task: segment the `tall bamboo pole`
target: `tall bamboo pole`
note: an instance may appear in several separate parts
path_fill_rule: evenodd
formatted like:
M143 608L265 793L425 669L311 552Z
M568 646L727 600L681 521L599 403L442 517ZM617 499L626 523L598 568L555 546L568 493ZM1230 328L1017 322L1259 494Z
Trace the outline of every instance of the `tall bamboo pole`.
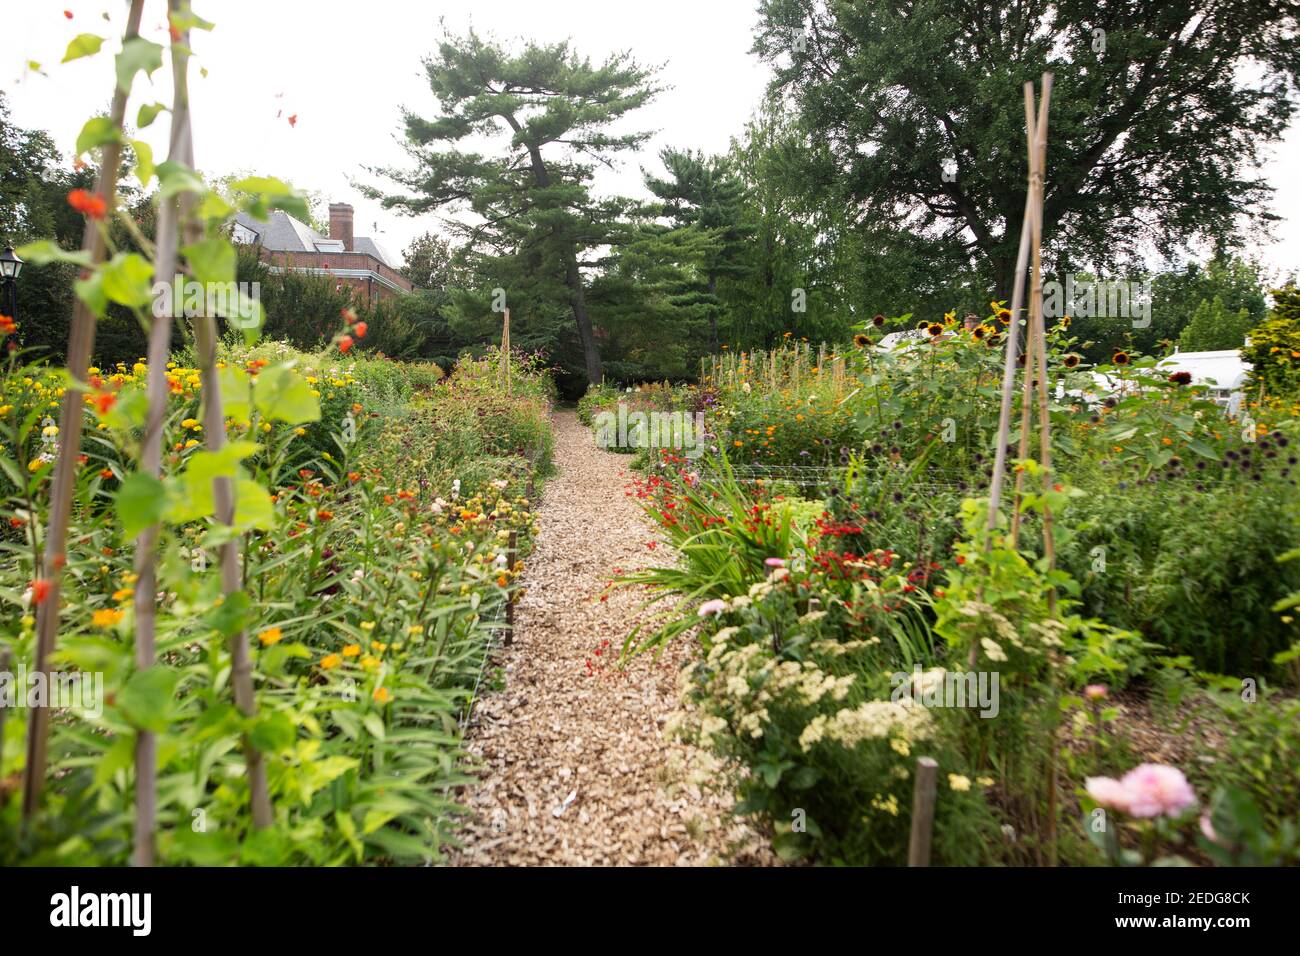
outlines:
M1047 142L1047 118L1052 82L1052 73L1044 73L1042 83L1042 93L1035 142L1033 146L1034 164L1032 169L1033 231L1032 292L1030 302L1038 345L1035 353L1039 423L1040 460L1044 493L1050 491L1053 484L1051 451L1050 414L1047 382L1046 335L1043 308L1041 265L1042 222L1045 187L1045 162ZM1049 571L1055 568L1053 516L1049 505L1045 499L1042 506L1044 553ZM1054 614L1056 607L1056 590L1049 584L1048 597L1049 612ZM1033 118L1032 93L1026 100L1027 120Z
M76 484L81 433L84 415L84 399L82 389L70 386L63 394L60 412L57 458L55 462L42 574L50 589L38 610L35 670L48 680L49 661L57 642L60 611L62 574L66 559L66 546L70 522L72 499ZM23 804L23 821L30 821L39 806L46 767L50 708L33 708L28 733ZM85 384L95 336L95 315L79 297L74 305L67 356L67 370L77 385ZM122 146L119 137L104 145L94 192L103 197L109 209L114 209ZM105 238L96 222L88 219L84 230L82 248L96 265L103 261L106 251ZM116 84L108 112L111 124L121 133L129 93ZM124 43L138 36L144 0L131 0L124 35Z
M216 364L216 319L205 310L194 322L195 342L199 360L203 402L203 423L206 448L217 453L225 446L225 427L222 394ZM252 666L247 629L241 628L228 639L232 665L231 682L236 706L245 717L255 716L258 710L252 677ZM261 753L244 733L243 742L253 824L258 829L269 827L273 821L265 764ZM232 537L219 545L220 570L223 594L232 595L242 590L239 537ZM234 524L235 503L233 486L229 476L220 475L212 479L216 522L228 527ZM202 240L202 225L193 214L194 194L183 193L179 202L187 243ZM184 163L194 169L193 145L186 79L182 74L179 96L185 105L183 116Z
M140 472L158 478L161 474L162 435L170 393L165 370L170 351L172 324L170 313L153 315L148 338L147 417L141 452ZM135 543L135 585L134 598L136 666L141 671L154 665L156 652L157 550L161 527L155 523L138 534ZM136 812L133 864L142 867L153 866L155 851L156 805L156 738L152 732L140 730L135 744ZM189 130L183 121L188 107L182 100L189 57L189 30L185 31L171 43L174 97L168 159L178 163L187 150L183 140ZM171 282L177 266L179 202L174 196L160 204L156 238L155 281ZM170 11L180 13L184 0L169 0Z

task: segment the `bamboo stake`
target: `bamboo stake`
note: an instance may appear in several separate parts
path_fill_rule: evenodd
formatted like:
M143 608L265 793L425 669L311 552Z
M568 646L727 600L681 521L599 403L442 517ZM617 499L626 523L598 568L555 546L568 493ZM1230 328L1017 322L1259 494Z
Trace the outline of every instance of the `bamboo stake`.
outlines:
M218 452L225 446L225 429L222 394L216 366L216 322L206 311L194 323L195 342L199 358L203 403L205 444L209 451ZM252 676L252 667L247 630L242 628L229 638L232 668L231 683L237 708L246 717L255 716L258 711ZM260 829L269 827L274 821L263 756L245 733L243 743L254 827ZM239 538L233 537L221 544L219 554L223 595L233 595L242 589ZM234 522L235 503L233 486L228 476L218 476L212 479L216 522L229 528ZM202 225L192 216L193 194L183 193L179 204L188 242L202 239ZM183 87L184 162L193 169L194 162L187 87Z
M55 462L42 574L50 589L38 612L35 670L49 681L48 666L57 642L61 599L61 586L73 493L76 485L81 433L84 414L84 398L81 388L71 386L64 391L60 410L57 458ZM29 822L39 806L47 761L49 707L34 708L29 724L23 802L23 821ZM67 369L77 386L85 383L95 335L95 315L80 297L75 301L67 357ZM103 197L109 209L114 209L122 146L118 138L103 146L101 166L94 191ZM82 249L90 254L91 263L97 265L105 259L106 245L104 236L95 220L87 220L83 234ZM116 130L122 131L128 93L115 85L109 112L110 121ZM124 43L138 36L144 0L131 0L124 35Z
M1049 72L1043 75L1041 100L1034 151L1033 183L1031 191L1034 199L1033 234L1032 290L1030 302L1038 345L1035 353L1038 397L1040 460L1044 493L1050 491L1053 485L1052 470L1049 400L1047 386L1046 338L1043 310L1041 262L1042 221L1045 186L1045 161L1047 141L1047 117L1053 75ZM1044 551L1049 572L1055 568L1055 556L1053 519L1050 507L1044 499L1043 508L1043 533ZM1048 597L1049 614L1056 614L1056 590L1049 584ZM1031 96L1026 101L1027 119L1033 117Z
M162 434L170 392L166 372L172 330L171 313L153 316L148 339L147 418L141 453L140 473L160 477ZM134 596L136 666L141 671L155 664L157 580L156 571L160 526L155 523L136 536L134 568L137 575ZM141 730L137 735L135 750L136 790L136 813L133 864L142 867L153 866L155 851L156 805L156 738L152 732ZM184 31L171 44L174 97L168 159L178 161L187 152L183 140L188 133L186 125L177 118L186 116L187 106L180 98L186 87L185 76L188 68L189 30ZM155 280L170 283L177 266L179 201L174 197L162 202L158 217ZM171 12L181 13L185 0L168 0Z

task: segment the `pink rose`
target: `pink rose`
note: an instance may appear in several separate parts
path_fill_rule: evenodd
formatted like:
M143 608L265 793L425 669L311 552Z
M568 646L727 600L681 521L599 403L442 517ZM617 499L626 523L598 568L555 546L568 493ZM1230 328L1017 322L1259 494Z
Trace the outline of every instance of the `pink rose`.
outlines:
M1195 793L1182 772L1176 768L1158 764L1142 764L1126 773L1121 782L1129 798L1129 814L1136 817L1176 816L1196 803Z
M1097 684L1086 685L1084 692L1085 696L1091 700L1097 700L1107 698L1108 692L1107 685Z
M1129 796L1127 790L1121 782L1109 777L1090 777L1085 782L1086 790L1089 796L1102 807L1127 814L1129 805Z

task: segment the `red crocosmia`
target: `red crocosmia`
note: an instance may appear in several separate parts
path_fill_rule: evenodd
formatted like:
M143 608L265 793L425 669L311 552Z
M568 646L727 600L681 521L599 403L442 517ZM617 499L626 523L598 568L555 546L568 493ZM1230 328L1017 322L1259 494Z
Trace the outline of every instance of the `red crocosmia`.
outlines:
M29 584L32 592L32 598L35 604L42 604L48 597L52 587L51 582L45 579L35 579Z
M353 347L354 343L353 337L349 335L343 335L338 342L341 353L346 353Z
M78 212L97 220L103 219L107 211L107 204L103 196L83 189L75 189L68 193L67 200L70 206Z
M93 395L92 400L97 410L100 415L105 415L114 407L117 402L117 395L111 392L98 392Z
M355 336L359 339L363 338L366 336L368 329L368 324L363 321L357 323L354 327Z

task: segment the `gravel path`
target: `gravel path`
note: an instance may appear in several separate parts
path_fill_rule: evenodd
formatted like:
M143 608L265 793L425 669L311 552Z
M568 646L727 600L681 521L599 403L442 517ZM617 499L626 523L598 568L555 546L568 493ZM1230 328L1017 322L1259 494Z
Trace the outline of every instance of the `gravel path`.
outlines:
M482 762L481 784L463 796L474 814L458 836L465 846L450 856L457 865L693 865L773 862L765 840L728 813L733 799L708 785L717 777L707 755L664 737L662 727L677 705L677 676L692 649L682 640L656 661L644 654L620 669L615 658L634 621L643 595L623 588L600 600L605 584L618 572L664 561L666 546L627 492L629 458L597 449L591 432L568 411L555 414L557 475L547 483L540 508L541 532L522 581L527 590L519 605L514 645L501 651L497 661L505 670L504 687L479 702L467 734L467 749Z

